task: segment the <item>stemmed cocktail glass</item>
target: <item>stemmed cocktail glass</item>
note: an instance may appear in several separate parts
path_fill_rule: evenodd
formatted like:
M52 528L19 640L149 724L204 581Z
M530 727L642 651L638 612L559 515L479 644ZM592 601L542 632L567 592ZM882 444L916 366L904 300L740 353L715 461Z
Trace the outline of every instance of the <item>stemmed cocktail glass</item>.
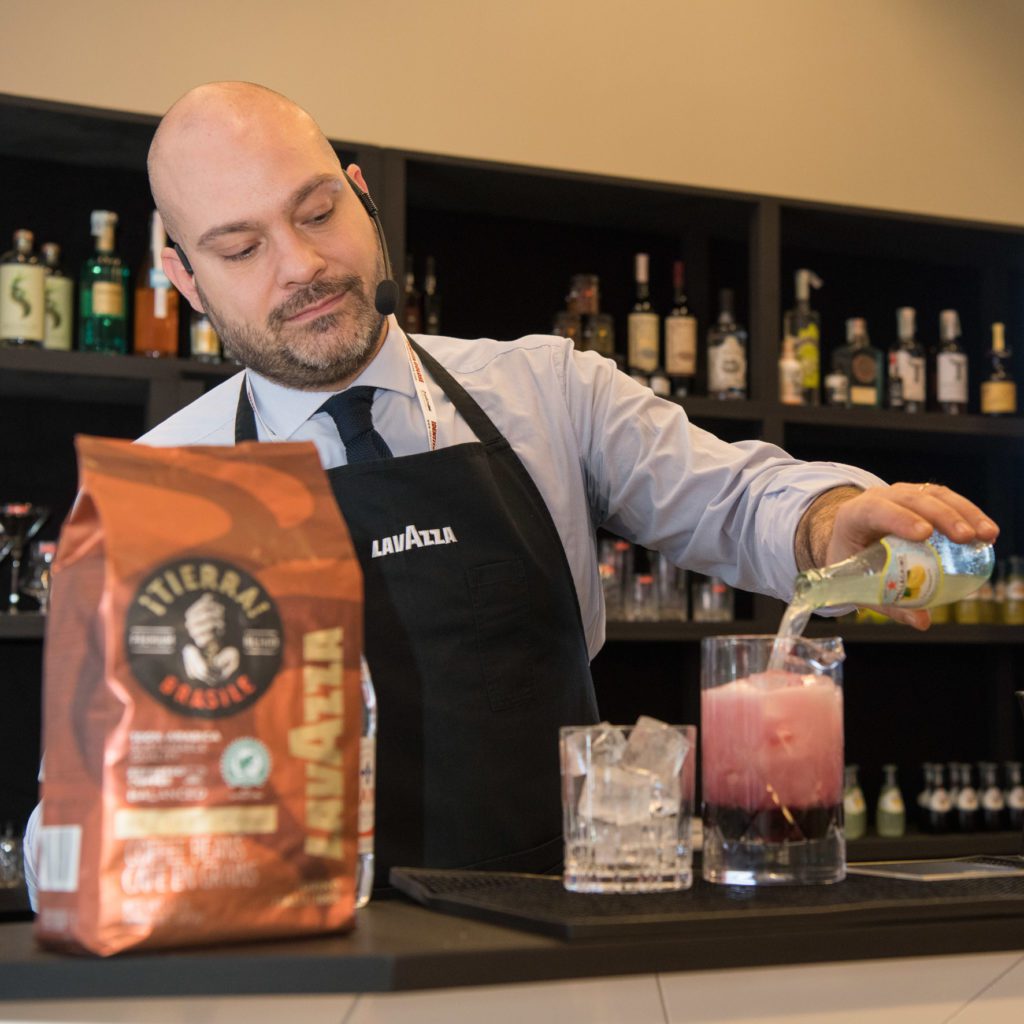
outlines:
M8 502L0 504L0 561L10 555L11 561L11 576L7 610L11 614L17 614L19 610L20 592L20 570L25 543L32 538L45 521L49 513L48 508L28 502Z

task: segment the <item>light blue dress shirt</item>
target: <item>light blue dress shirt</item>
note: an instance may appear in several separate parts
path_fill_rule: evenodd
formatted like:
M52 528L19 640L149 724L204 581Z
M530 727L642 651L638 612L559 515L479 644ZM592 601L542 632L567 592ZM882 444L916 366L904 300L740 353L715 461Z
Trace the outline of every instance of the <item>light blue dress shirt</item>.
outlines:
M798 520L811 501L824 490L847 483L867 488L883 481L850 465L797 461L775 446L754 440L728 444L690 423L682 406L659 398L618 370L612 361L591 352L576 352L567 339L537 335L507 342L416 335L417 342L432 354L480 405L511 444L538 487L563 542L579 600L590 657L602 647L605 628L604 599L597 566L595 531L599 526L646 547L662 551L678 565L721 578L732 585L789 600L796 571L793 540ZM396 456L425 452L429 444L400 329L392 316L385 344L353 384L378 388L373 408L374 424ZM289 390L248 370L260 441L313 441L326 469L346 464L344 448L329 415L315 412L330 393ZM155 445L233 444L236 406L247 373L240 372L143 436L140 442ZM438 419L438 447L476 440L472 432L434 381L429 381Z

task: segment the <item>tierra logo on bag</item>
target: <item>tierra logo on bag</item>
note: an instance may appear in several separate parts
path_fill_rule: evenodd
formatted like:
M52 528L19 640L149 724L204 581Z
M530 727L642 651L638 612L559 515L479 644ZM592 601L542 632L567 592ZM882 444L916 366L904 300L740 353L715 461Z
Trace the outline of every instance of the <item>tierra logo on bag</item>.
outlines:
M265 692L279 670L282 654L282 626L274 601L251 575L238 567L216 559L178 559L159 566L146 577L136 591L126 617L125 638L128 661L138 681L158 701L179 714L209 718L229 716L253 704Z

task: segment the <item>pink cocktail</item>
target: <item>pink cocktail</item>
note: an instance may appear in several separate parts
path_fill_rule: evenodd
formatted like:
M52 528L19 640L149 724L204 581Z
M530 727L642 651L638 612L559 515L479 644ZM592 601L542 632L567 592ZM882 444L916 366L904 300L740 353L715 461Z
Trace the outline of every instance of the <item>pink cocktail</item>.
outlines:
M842 641L788 640L783 670L766 670L775 637L715 637L704 640L701 713L704 816L704 877L710 881L740 884L836 881L845 876L845 845L842 833L843 733L841 677Z

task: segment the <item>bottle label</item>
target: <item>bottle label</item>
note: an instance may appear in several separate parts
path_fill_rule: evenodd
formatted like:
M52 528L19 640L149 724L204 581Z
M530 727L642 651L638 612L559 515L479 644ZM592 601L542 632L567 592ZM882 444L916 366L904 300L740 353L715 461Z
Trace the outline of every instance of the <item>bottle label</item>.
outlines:
M671 383L668 377L661 373L655 373L650 377L649 386L654 394L662 398L668 398L671 394Z
M1024 809L1024 786L1015 786L1008 791L1006 802L1008 807L1014 810L1020 810Z
M658 366L659 346L659 317L652 313L630 313L628 319L628 358L630 367L646 373L652 373Z
M817 324L812 323L804 326L798 331L795 349L795 355L801 364L803 389L817 391L820 385L820 336Z
M695 317L681 316L670 316L665 319L665 368L669 376L692 376L696 374L697 354L697 325Z
M787 405L802 405L804 401L804 395L805 379L804 370L800 362L794 359L790 360L785 358L779 361L779 398L781 403Z
M842 406L846 405L849 399L849 382L845 374L837 373L830 373L825 379L826 399L829 405L834 405Z
M846 792L844 796L844 813L848 816L858 816L866 813L866 804L861 789L858 787Z
M730 334L719 344L709 348L708 371L708 387L711 392L723 391L734 389L743 391L746 387L746 357L743 345L736 336Z
M899 789L895 788L890 788L882 792L879 799L878 810L883 813L900 814L905 812L905 807L903 799Z
M44 348L56 350L70 350L72 346L73 284L69 278L61 276L48 276L45 282L45 325Z
M1014 577L1007 581L1005 596L1007 600L1019 601L1024 600L1024 579Z
M976 791L972 788L965 788L958 791L956 801L956 806L958 810L969 812L977 811L979 804L978 797Z
M901 382L902 394L904 402L910 401L923 403L925 399L925 363L923 358L901 350L896 353L895 360L895 372Z
M35 264L12 263L0 265L0 337L42 342L45 334L45 272L43 267Z
M1006 380L1004 381L984 381L981 385L981 411L985 414L1012 414L1016 412L1016 384L1012 381Z
M877 389L873 386L854 385L850 387L849 395L851 404L855 405L872 406L876 406L878 402Z
M882 588L880 604L911 608L926 607L936 593L943 576L941 562L937 553L931 543L919 544L893 537L887 537L880 541L886 552L886 561L881 574Z
M375 810L375 737L363 736L360 740L360 753L358 807L358 853L363 854L372 854L374 850Z
M964 353L940 352L937 358L937 397L939 402L946 402L966 404L968 388L967 377L967 357Z
M984 792L982 796L981 802L984 809L990 811L999 811L1003 810L1005 805L1003 793L998 787L989 787Z
M94 316L124 317L124 288L119 283L97 281L92 284L92 312Z
M952 808L952 803L949 793L943 788L932 789L929 798L928 809L934 812L941 813L949 812Z

